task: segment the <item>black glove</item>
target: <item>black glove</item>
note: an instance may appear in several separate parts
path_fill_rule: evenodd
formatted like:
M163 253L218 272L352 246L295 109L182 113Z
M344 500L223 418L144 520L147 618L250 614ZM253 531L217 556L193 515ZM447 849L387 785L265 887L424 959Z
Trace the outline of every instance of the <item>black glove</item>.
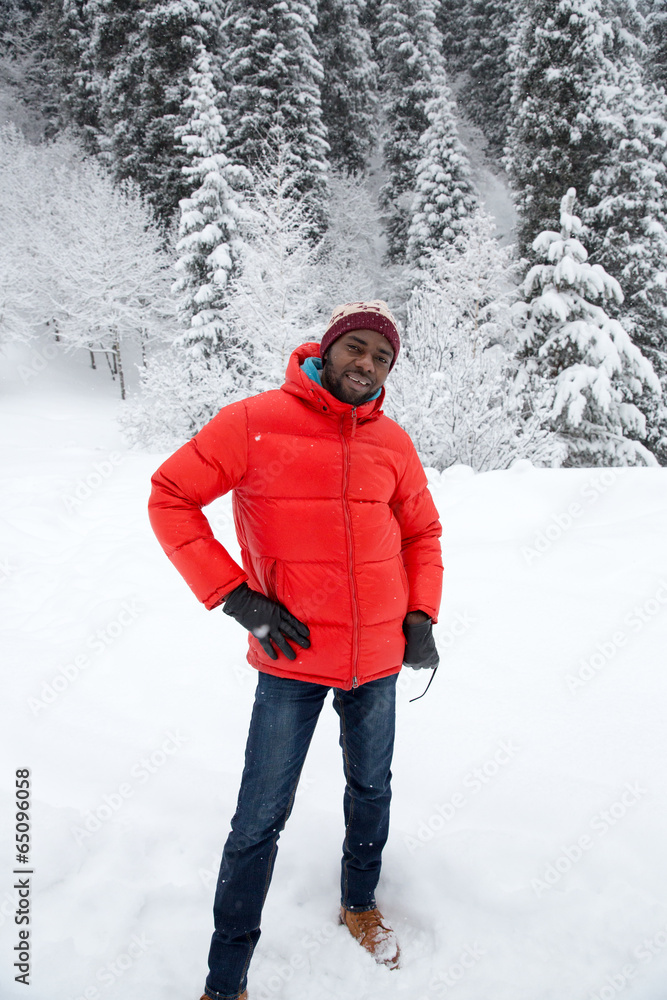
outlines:
M310 648L309 628L288 612L283 605L252 589L244 582L230 593L225 601L223 608L224 612L234 618L257 638L265 651L274 660L278 659L278 655L272 643L290 660L296 659L296 654L286 640L285 635L303 648Z
M429 617L427 620L418 624L411 624L403 623L403 629L406 639L406 646L403 661L405 665L415 669L426 668L434 669L439 665L439 658L432 631L432 622Z

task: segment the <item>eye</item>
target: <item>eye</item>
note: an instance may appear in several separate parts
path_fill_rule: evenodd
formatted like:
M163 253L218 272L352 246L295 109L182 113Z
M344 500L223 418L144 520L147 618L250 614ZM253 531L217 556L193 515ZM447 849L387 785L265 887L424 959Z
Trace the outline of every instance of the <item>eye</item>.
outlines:
M386 357L382 356L378 356L376 359L379 363L386 366L388 364L388 360Z

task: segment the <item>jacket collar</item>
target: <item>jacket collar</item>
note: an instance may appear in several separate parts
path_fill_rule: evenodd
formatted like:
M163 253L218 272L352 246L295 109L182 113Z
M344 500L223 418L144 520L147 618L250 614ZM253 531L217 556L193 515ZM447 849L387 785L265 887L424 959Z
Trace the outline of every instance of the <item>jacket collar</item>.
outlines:
M319 343L310 342L302 345L293 352L288 363L285 382L282 386L282 390L299 397L313 409L336 416L352 414L355 409L358 423L375 419L381 415L385 391L383 386L379 396L357 407L339 400L323 387L314 382L300 367L308 357L319 357L320 353Z

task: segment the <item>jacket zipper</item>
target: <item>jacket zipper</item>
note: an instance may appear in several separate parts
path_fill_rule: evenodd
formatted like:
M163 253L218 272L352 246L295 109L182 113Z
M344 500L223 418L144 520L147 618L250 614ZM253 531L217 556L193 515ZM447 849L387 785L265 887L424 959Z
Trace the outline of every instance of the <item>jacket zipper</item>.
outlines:
M349 444L344 432L344 424L345 416L343 414L340 421L340 431L343 443L344 468L343 491L343 502L348 553L348 561L352 601L352 615L353 633L351 683L351 688L356 688L358 684L357 671L359 636L358 611L356 581L353 562L353 546L351 520L348 499L349 473ZM356 406L352 411L352 424L353 430L356 422Z

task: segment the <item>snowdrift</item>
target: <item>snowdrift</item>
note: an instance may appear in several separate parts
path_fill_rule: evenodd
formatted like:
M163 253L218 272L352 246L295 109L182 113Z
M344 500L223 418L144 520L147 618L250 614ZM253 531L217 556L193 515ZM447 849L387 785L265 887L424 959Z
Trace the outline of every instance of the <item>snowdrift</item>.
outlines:
M476 475L460 466L430 477L444 526L445 594L437 632L442 664L426 698L410 704L428 680L421 671L401 674L392 827L378 899L400 936L404 963L397 973L376 967L336 922L343 782L334 711L324 710L279 855L249 986L251 1000L434 1000L449 995L459 1000L610 1000L622 992L638 1000L663 1000L667 958L666 783L667 469L538 470L522 463L509 471ZM3 424L0 565L4 627L2 886L0 890L1 996L26 996L13 963L20 943L16 881L13 796L15 770L31 769L30 994L36 1000L182 1000L199 997L203 986L217 864L235 802L254 684L242 631L231 619L200 607L163 555L150 531L145 510L149 478L163 456L128 452L112 420L117 403L96 373L65 373L55 360L26 378L9 365L0 408ZM218 536L236 552L228 497L208 508Z

